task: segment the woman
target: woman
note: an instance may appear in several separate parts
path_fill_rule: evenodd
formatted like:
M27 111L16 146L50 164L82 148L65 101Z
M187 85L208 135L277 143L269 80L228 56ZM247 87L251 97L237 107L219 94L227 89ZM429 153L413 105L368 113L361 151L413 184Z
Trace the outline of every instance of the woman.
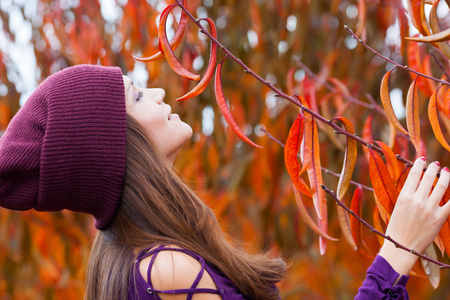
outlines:
M172 163L181 147L192 135L192 129L180 120L163 101L164 91L160 89L141 89L134 86L129 78L122 76L120 69L88 65L82 65L65 69L47 78L37 89L13 119L0 142L0 206L17 210L34 209L44 211L53 211L65 209L92 214L98 229L88 264L86 299L278 299L280 294L275 286L286 274L286 264L280 259L272 259L265 255L250 255L234 247L227 242L212 212L178 177L172 170ZM449 179L448 169L444 168L433 194L428 195L439 168L437 164L430 164L421 182L420 177L425 161L419 158L414 165L400 195L388 229L388 234L406 246L421 252L432 242L450 212L450 206L439 207L438 203L447 187ZM391 295L407 297L405 287L408 274L417 257L392 247L386 242L371 268L358 295L359 299L375 299Z

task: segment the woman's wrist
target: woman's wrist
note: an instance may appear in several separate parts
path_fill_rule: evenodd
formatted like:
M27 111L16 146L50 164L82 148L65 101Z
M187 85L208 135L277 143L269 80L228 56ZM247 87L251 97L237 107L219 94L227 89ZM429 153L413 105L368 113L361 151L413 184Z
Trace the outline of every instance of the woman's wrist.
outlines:
M401 275L408 275L412 269L418 258L419 257L409 252L402 249L396 247L394 244L387 240L386 239L379 253L380 257L381 256L390 264L393 269Z

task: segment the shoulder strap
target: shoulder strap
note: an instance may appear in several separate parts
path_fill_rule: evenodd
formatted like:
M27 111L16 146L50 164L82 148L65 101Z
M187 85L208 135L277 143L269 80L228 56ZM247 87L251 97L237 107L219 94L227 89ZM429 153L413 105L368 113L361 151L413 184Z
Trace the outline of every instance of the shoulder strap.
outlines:
M214 289L202 288L197 288L198 285L204 273L205 269L205 262L203 258L199 255L191 251L185 249L175 248L168 248L163 245L161 245L149 251L140 254L138 258L139 261L149 256L153 255L149 264L147 271L147 281L150 286L146 291L151 294L154 293L177 294L188 294L187 300L191 300L194 293L203 293L220 294L218 290ZM158 254L158 253L162 251L175 251L183 253L189 255L199 261L201 265L201 269L193 283L189 289L165 290L158 290L154 289L151 280L151 270Z

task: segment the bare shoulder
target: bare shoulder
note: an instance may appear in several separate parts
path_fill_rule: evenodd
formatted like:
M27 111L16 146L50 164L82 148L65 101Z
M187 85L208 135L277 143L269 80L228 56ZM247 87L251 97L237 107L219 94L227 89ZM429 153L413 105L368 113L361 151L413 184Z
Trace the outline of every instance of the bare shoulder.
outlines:
M153 287L158 290L169 290L190 289L201 269L201 264L194 258L187 254L177 251L160 251L157 255L152 267L150 276ZM217 287L206 269L197 287L198 288L205 288L217 290ZM199 293L194 294L192 299L197 300L210 300L222 299L219 295L215 294ZM139 267L143 278L147 280L147 272L152 256L149 256L141 261ZM169 299L171 300L186 299L187 294L182 294L174 295L159 293L159 296L164 300ZM170 248L177 248L179 247L171 245Z

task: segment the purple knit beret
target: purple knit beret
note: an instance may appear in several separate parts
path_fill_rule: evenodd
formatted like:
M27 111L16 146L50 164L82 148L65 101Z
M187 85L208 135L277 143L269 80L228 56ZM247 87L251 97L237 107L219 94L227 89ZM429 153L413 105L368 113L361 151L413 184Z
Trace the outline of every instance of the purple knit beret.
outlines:
M108 225L114 216L120 200L126 165L126 110L124 84L120 68L89 65L80 65L64 69L54 74L41 83L12 120L0 141L0 206L15 210L59 211L64 209L91 214L95 217L95 227L101 229Z

